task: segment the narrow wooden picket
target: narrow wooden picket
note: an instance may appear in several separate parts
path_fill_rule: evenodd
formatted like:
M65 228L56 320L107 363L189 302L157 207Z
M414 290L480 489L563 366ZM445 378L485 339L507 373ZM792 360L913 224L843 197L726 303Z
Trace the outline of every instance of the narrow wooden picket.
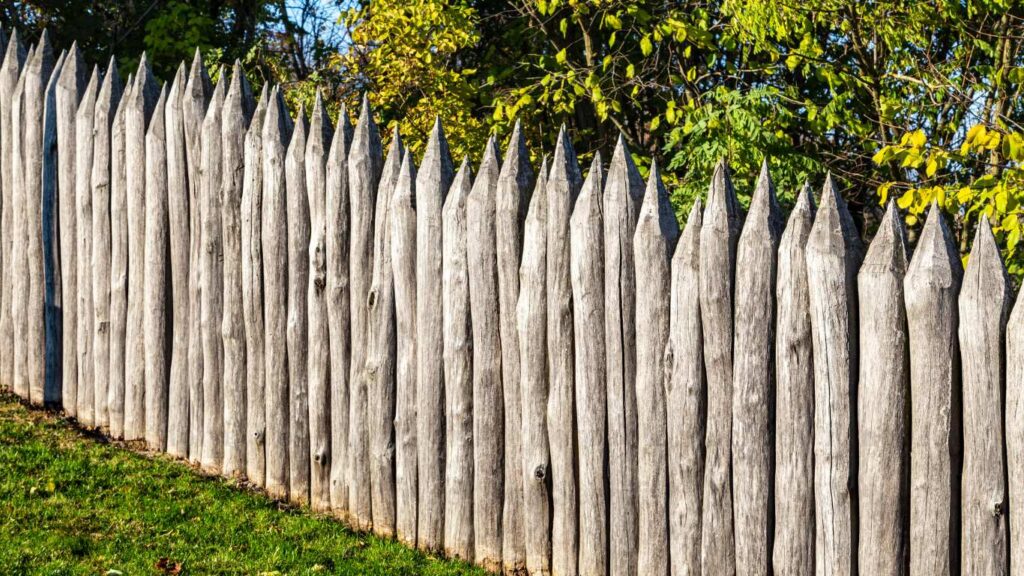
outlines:
M15 218L14 144L15 125L14 120L15 92L27 54L15 28L6 44L3 62L0 66L0 168L0 194L2 202L0 209L0 263L4 280L0 286L0 386L14 389L14 329L12 311L14 269L13 244L14 240Z
M134 73L129 73L122 96L115 111L110 136L110 161L109 212L110 244L109 259L110 277L107 281L107 313L109 325L106 338L108 351L106 404L107 410L106 422L112 436L119 439L124 438L125 364L125 338L127 319L128 243L126 158L125 145L125 108L132 99L132 92L135 86Z
M93 161L93 122L98 89L101 81L98 67L94 66L75 114L76 137L75 174L76 253L77 309L76 348L78 368L77 402L75 412L79 422L86 426L95 426L94 374L93 343L94 310L92 294L92 258L93 236L92 219L93 191L91 185L91 173ZM4 307L0 314L0 334L5 333L5 318L9 320L9 309L6 305L10 282L3 282ZM6 278L9 257L4 256L4 273ZM7 215L7 204L5 196L3 213ZM0 359L6 354L0 349ZM0 83L4 79L0 71ZM0 370L5 370L6 366L0 366Z
M305 152L309 126L304 107L300 107L294 122L291 138L286 151L285 162L287 241L287 318L286 341L288 363L289 429L289 497L292 502L302 505L308 504L310 495L310 437L308 387L308 343L307 294L309 280L308 257L310 230L310 212L305 177Z

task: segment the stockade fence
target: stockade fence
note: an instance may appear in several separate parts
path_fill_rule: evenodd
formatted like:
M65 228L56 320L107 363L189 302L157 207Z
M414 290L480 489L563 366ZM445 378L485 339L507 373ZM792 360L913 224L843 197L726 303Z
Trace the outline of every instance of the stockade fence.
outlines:
M912 256L900 216L891 204L866 250L832 178L826 178L818 206L806 186L785 221L765 168L744 216L723 163L680 231L655 165L645 186L621 139L606 172L599 152L584 180L566 131L535 174L518 125L502 158L492 138L475 173L464 159L456 170L438 122L418 168L396 132L385 155L366 99L354 129L343 109L334 128L319 97L311 113L290 117L277 86L254 97L237 62L214 87L199 57L160 86L145 62L123 84L114 61L88 69L75 45L56 57L45 33L27 53L12 32L0 70L0 381L31 403L60 407L82 425L197 463L211 473L244 478L273 496L337 515L353 526L510 573L574 575L976 575L1024 573L1024 304L1011 313L1011 287L988 223L983 218L965 271L940 212L933 206Z

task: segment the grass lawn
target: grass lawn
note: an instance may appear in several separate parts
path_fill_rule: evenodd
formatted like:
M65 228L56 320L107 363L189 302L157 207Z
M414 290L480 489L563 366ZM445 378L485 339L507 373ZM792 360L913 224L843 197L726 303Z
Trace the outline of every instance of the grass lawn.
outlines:
M54 414L25 408L12 395L0 393L0 574L63 574L116 575L179 574L208 574L479 575L486 573L466 565L414 552L392 541L352 532L338 522L277 504L259 493L243 490L226 480L202 476L187 465L161 455L141 454L82 432Z

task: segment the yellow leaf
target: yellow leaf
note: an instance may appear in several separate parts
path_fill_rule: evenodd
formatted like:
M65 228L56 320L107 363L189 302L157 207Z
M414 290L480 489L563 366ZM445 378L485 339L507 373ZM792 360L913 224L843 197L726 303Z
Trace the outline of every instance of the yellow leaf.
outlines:
M649 36L645 36L640 40L640 45L642 53L645 57L650 55L653 50L653 45L651 41Z
M556 55L556 60L559 64L563 64L566 62L567 58L566 49L561 49Z
M926 136L923 130L919 129L910 134L909 142L913 147L920 148L924 146L926 142Z
M652 131L656 131L660 124L660 116L654 116L651 121L649 129Z
M968 143L972 143L974 140L980 136L984 136L986 132L985 125L979 124L968 130L965 141Z
M938 163L934 157L930 157L927 162L926 169L926 177L933 177L936 172L938 167Z
M915 191L911 189L904 193L897 201L897 206L902 209L906 209L910 207L914 200L915 195Z

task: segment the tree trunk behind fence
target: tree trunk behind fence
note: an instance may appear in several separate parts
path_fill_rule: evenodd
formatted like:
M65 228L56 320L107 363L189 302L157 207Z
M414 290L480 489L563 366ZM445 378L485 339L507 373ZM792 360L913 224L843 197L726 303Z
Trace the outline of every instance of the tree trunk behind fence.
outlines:
M451 185L442 213L443 258L442 263L444 390L445 396L446 437L444 532L444 551L446 555L465 560L473 559L473 439L472 336L467 255L467 241L466 205L472 184L472 174L468 162L465 158Z
M127 214L125 130L125 108L132 99L132 93L135 87L134 76L129 74L122 97L115 112L111 134L110 219L109 223L111 243L110 256L109 300L108 361L107 369L108 381L107 390L108 422L111 435L119 439L124 437L125 375L125 341L127 317L128 232Z
M570 269L573 294L574 332L581 336L575 340L576 418L578 429L579 550L578 569L581 575L603 575L607 573L607 505L605 489L606 451L606 364L604 330L591 330L595 321L604 322L604 250L602 204L604 181L600 152L596 153L570 219Z
M75 172L76 248L77 307L78 319L76 330L76 345L78 372L78 391L76 413L79 423L87 427L95 425L93 336L94 314L92 291L92 262L93 230L92 225L93 191L91 184L91 175L93 160L93 121L100 80L98 67L94 66L89 80L75 114L76 135ZM0 313L0 325L7 311L6 305L4 311ZM5 255L4 262L6 279L6 267L9 259ZM4 290L8 288L10 283L5 281Z
M302 505L309 504L310 484L310 436L307 370L308 366L308 328L306 299L309 277L309 248L310 226L309 202L305 182L305 153L308 125L304 108L300 106L286 155L285 170L288 227L287 234L288 255L287 330L288 383L290 400L289 457L290 468L289 497L292 502Z
M815 206L810 187L805 184L800 192L780 241L777 269L776 304L776 416L775 525L773 563L776 575L810 576L815 573L814 444L814 373L805 246L814 220Z
M705 435L707 393L704 368L699 289L700 251L700 236L703 206L699 198L694 202L671 263L672 282L670 334L665 356L667 425L668 455L668 522L670 573L674 575L696 575L701 573L701 510L704 464L704 444L698 440Z
M417 424L416 428L418 483L417 540L420 547L429 551L442 550L444 534L445 417L443 268L443 232L442 211L454 172L447 142L439 120L436 120L416 180L416 342L417 346L416 371Z
M41 224L41 246L40 257L43 261L43 270L44 370L44 382L43 395L39 402L57 408L62 405L63 383L61 375L63 358L62 341L62 320L60 243L58 213L59 158L58 145L57 103L57 87L67 53L62 51L45 84L42 120L41 157L41 196L40 200Z
M14 153L15 132L20 130L14 122L13 110L17 103L15 92L22 66L26 58L26 52L20 42L18 32L14 29L6 46L3 63L0 67L0 169L0 191L2 198L0 221L0 257L3 282L0 288L0 387L14 389L14 323L12 313L15 277L14 249L16 222L15 213L16 197L14 174L17 158Z
M1009 570L1006 461L1004 451L1005 350L1003 340L1010 303L1011 288L987 218L983 216L979 224L963 281L963 288L959 300L959 340L963 363L963 436L964 440L962 510L962 570L965 575L990 575L1007 574Z
M904 576L907 571L908 554L907 541L910 461L907 326L904 304L903 283L907 265L907 250L905 232L894 202L890 200L885 216L868 250L858 275L860 311L860 361L857 415L859 447L859 468L858 477L860 525L858 559L861 572L889 576Z
M1020 504L1024 499L1024 418L1024 398L1021 393L1024 382L1024 298L1018 297L1009 319L1006 332L1007 381L1006 394L1007 407L1006 414L1006 430L1009 509L1010 549L1011 556L1010 560L1011 574L1018 576L1024 571L1024 509L1020 509Z

